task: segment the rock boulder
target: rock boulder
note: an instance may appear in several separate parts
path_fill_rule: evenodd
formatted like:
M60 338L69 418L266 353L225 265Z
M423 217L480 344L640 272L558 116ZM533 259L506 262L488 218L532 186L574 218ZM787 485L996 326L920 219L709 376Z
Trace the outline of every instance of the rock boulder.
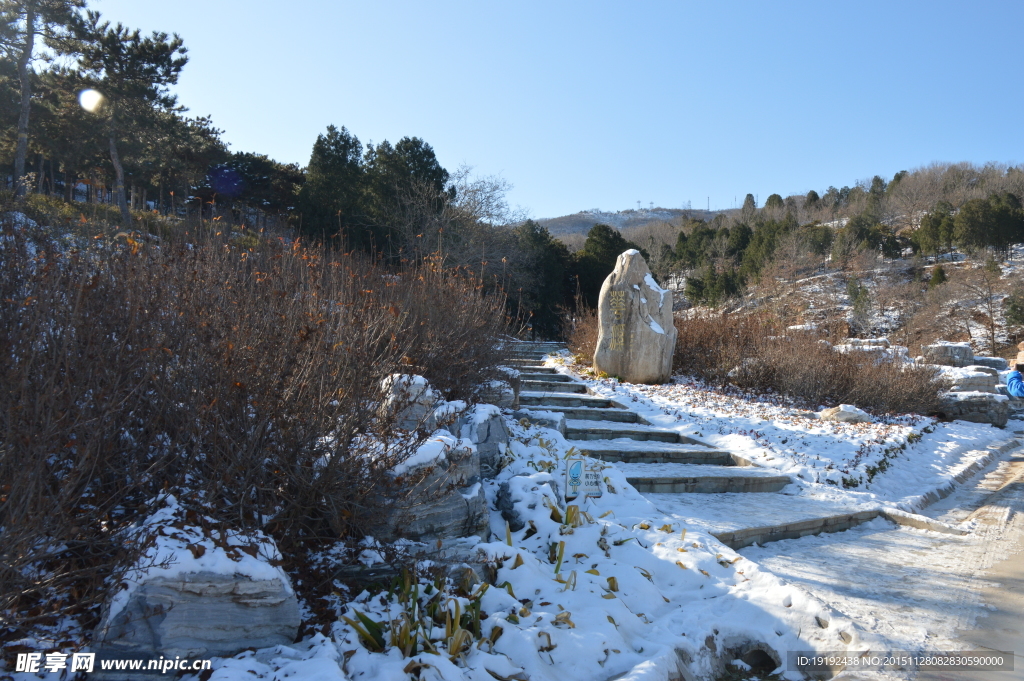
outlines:
M935 344L922 347L922 355L926 363L946 366L963 367L973 364L974 354L969 343L963 342L957 343L941 341Z
M437 427L434 411L442 401L441 396L431 387L424 377L418 375L394 374L384 379L382 386L384 393L381 408L381 416L385 418L395 418L398 426L406 430L414 430L422 427L431 432Z
M672 313L672 293L657 284L639 251L631 249L619 255L614 270L603 283L599 299L599 334L593 367L598 371L631 383L664 383L670 379L677 332L674 325Z
M396 474L409 481L406 491L383 512L378 523L369 529L369 534L379 540L390 541L401 538L425 542L475 535L485 537L489 531L489 518L484 490L481 481L481 465L479 453L473 444L456 438L446 431L439 430L405 463L396 468Z
M973 364L988 367L1000 371L1004 371L1010 368L1008 360L1000 357L975 356L973 359Z
M507 451L510 434L500 410L496 406L488 404L479 404L460 417L459 425L461 437L475 443L479 458L481 479L492 479L498 472L501 458Z
M868 423L873 422L873 418L866 412L852 405L846 404L841 404L840 406L824 410L818 415L821 420L842 422L845 423Z
M988 423L1001 428L1006 425L1009 415L1009 398L1003 395L985 392L948 392L941 396L940 415L951 420L961 420L979 423Z
M998 372L988 367L976 365L955 369L947 369L942 372L943 376L952 381L950 392L978 392L997 393L996 386L998 382Z
M282 570L280 578L259 580L239 575L214 572L187 573L173 578L158 577L143 583L133 591L126 604L101 624L96 644L99 659L115 658L155 659L159 656L189 658L234 655L248 648L261 648L294 643L300 623L299 605L285 575ZM114 674L102 678L121 678Z

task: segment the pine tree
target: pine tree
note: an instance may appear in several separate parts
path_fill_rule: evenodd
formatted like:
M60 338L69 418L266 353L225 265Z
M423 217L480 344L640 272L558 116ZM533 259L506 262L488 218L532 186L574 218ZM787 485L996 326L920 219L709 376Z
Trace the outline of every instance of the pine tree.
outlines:
M331 124L325 134L319 135L313 147L304 182L298 196L302 232L324 241L339 236L349 247L365 249L369 247L369 240L364 227L363 193L365 186L365 170L362 163L362 146L358 138L343 127L339 129Z
M115 171L115 190L125 228L131 229L132 223L125 192L124 171L117 145L119 140L133 129L153 120L157 111L178 111L176 96L169 93L169 86L175 84L182 69L187 62L186 50L180 37L159 32L143 37L139 30L130 30L119 23L112 27L109 22L100 23L100 13L90 11L85 22L77 28L80 74L84 77L95 79L105 102L102 112L106 120L110 158Z
M78 21L77 11L85 5L84 0L1 0L0 5L0 23L12 56L16 60L20 87L20 100L14 168L17 195L22 195L26 188L20 180L24 176L29 134L29 127L32 97L32 81L31 64L35 60L39 37L50 47L61 50L69 39L69 31Z
M578 282L580 292L588 306L596 308L601 287L605 279L613 270L618 256L625 251L633 248L640 250L646 260L647 254L626 239L615 229L605 224L596 224L588 233L583 248L574 255L574 267Z

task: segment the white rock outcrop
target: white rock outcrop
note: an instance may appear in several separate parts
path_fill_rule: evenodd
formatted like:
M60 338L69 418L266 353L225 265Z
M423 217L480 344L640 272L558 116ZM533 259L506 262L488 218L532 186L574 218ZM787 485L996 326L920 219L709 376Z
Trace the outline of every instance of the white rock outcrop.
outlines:
M395 418L398 426L406 430L422 428L432 432L437 426L434 410L442 403L441 396L432 388L424 377L418 375L394 374L383 379L382 388L384 393L380 411L383 418Z
M280 565L281 557L272 539L258 531L219 530L188 523L186 511L171 494L155 501L157 509L143 524L136 539L148 546L136 564L124 574L120 586L106 605L92 641L98 659L132 659L230 657L246 649L292 644L301 623L299 605L287 574ZM93 679L138 679L138 672L100 672L98 664Z
M973 364L974 353L969 343L963 342L954 343L954 342L941 341L931 345L923 346L921 350L924 361L931 364L959 367L964 367Z
M950 382L950 392L976 392L997 393L998 372L991 368L979 365L961 367L937 367L940 376Z
M941 401L939 412L941 417L952 420L961 420L979 423L988 423L1001 428L1006 426L1010 410L1009 397L1003 395L976 391L942 393L940 397Z
M842 404L837 407L826 409L819 413L819 417L821 420L842 422L847 423L869 423L873 422L873 418L866 412L853 405L846 404Z
M672 315L672 293L657 284L639 250L631 249L618 256L615 268L602 285L599 300L599 336L594 358L594 369L629 383L663 383L670 380L673 356L677 334Z
M401 495L385 507L368 533L380 541L393 541L400 538L424 542L476 535L485 538L489 530L489 518L485 494L481 480L481 460L475 443L458 438L444 429L435 431L407 460L395 467L394 474L400 478Z

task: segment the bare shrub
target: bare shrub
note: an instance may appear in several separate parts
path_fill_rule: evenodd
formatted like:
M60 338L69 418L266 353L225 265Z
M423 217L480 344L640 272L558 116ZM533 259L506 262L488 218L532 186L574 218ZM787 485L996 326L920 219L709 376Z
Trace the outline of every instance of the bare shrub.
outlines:
M135 240L116 239L94 252L33 251L17 231L9 228L0 248L5 277L0 282L0 509L0 619L10 636L73 609L88 620L106 578L135 559L119 533L145 515L154 497L173 492L199 523L206 517L231 528L262 528L272 534L287 555L323 538L359 537L370 520L401 494L389 472L426 435L401 433L379 409L382 379L393 372L422 373L449 398L469 398L475 385L494 376L504 324L502 299L482 295L479 282L427 264L390 272L358 258L300 246L244 252L215 242L150 248Z
M879 361L863 353L841 354L824 342L823 334L802 332L782 336L776 319L764 314L696 318L676 321L679 337L673 366L677 372L696 375L712 383L733 383L744 388L763 391L773 391L794 397L813 407L823 404L849 403L881 413L933 413L938 407L938 393L943 387L932 370L908 368L891 361Z
M563 326L569 350L586 364L591 365L596 350L600 328L597 310L586 306L583 301L581 296L577 296L575 308L563 314Z

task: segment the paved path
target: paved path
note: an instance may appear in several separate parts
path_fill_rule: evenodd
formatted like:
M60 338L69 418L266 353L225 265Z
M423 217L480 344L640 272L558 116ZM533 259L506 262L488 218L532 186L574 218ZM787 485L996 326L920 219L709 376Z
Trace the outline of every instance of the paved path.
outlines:
M874 681L902 679L925 681L1003 681L1024 680L1024 541L1024 455L1018 451L925 513L945 523L964 523L972 532L962 537L894 527L880 519L842 533L787 541L742 550L743 554L789 582L800 586L858 622L862 629L888 650L934 651L971 649L1015 652L1015 671L896 672L870 673L847 671L836 677L838 681Z
M1006 464L985 478L991 488L994 483L1002 485L997 492L985 500L983 505L972 511L967 519L977 521L979 531L1000 547L1003 557L976 576L980 586L978 594L982 609L973 626L957 631L956 638L963 645L981 650L1010 651L1014 653L1014 671L958 672L954 673L924 672L918 677L922 681L1006 681L1024 679L1024 454L1017 454ZM946 514L949 518L967 508Z

